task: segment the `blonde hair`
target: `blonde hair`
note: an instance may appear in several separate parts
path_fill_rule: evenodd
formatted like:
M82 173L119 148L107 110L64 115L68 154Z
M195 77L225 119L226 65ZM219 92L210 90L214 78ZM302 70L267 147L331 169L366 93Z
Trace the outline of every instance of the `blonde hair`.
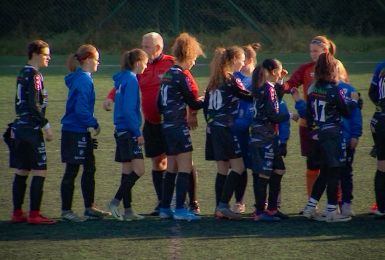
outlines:
M172 47L172 51L173 55L177 61L182 62L186 61L187 60L191 60L199 56L204 56L204 53L200 44L195 37L192 36L187 33L181 33L175 40L175 41Z
M254 43L243 46L242 47L243 51L244 50L246 60L251 59L252 59L254 65L257 64L257 51L261 48L261 44L258 42L256 42Z
M68 70L72 72L76 70L78 64L81 66L87 58L93 58L96 56L97 50L93 45L89 44L85 44L80 46L75 54L70 54L67 60L66 67L67 65Z
M233 46L225 49L223 48L217 48L214 55L213 59L210 65L210 76L208 85L207 90L210 91L218 88L222 84L223 84L226 79L230 77L230 68L232 63L234 59L239 58L244 54L243 49L237 46Z

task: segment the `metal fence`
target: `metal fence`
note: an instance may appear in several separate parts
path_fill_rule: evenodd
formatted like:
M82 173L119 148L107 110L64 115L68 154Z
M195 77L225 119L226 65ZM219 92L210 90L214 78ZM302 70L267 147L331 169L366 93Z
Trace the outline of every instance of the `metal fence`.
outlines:
M327 33L335 33L353 35L372 35L385 33L385 0L364 1L354 0L305 0L166 0L6 0L2 0L0 12L0 45L8 41L6 39L41 37L54 39L64 47L72 42L82 41L95 42L103 41L104 47L119 48L119 43L129 46L137 45L138 35L146 31L157 31L167 36L172 37L182 30L198 34L205 34L207 38L221 37L224 42L230 33L233 37L244 37L245 32L255 37L266 43L272 44L273 35L289 28L296 28L300 29L309 28Z

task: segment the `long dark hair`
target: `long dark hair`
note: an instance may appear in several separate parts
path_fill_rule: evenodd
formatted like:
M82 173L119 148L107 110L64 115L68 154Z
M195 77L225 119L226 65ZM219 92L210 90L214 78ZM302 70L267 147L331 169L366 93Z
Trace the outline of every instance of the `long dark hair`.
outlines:
M252 89L256 89L262 86L266 82L268 75L272 73L272 71L278 68L282 65L280 61L276 59L265 59L262 63L255 68L252 74Z

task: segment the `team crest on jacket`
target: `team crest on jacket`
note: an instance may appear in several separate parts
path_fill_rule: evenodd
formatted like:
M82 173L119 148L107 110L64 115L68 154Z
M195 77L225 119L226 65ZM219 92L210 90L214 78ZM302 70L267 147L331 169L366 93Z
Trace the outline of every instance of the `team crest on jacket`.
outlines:
M37 74L37 75L34 76L34 81L35 89L39 91L42 89L41 78L41 76Z

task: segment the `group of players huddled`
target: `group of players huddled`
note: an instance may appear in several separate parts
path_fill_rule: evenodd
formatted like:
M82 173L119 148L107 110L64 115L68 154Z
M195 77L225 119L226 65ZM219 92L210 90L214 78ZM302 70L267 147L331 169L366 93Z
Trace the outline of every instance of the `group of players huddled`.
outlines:
M192 160L193 147L190 132L198 127L197 111L203 108L206 125L205 160L216 161L217 171L215 182L215 218L240 220L245 212L244 196L248 177L247 168L252 172L255 203L252 217L253 221L279 221L289 216L280 211L281 197L281 181L285 171L284 157L287 153L287 143L290 133L290 120L299 121L301 152L307 161L306 179L309 200L301 213L305 218L329 222L342 222L351 220L353 195L352 164L359 137L362 133L362 99L349 81L348 75L342 63L334 57L336 45L325 36L315 36L310 43L311 62L302 65L285 81L288 72L278 59L266 59L257 66L256 52L260 47L260 43L216 49L210 67L210 77L204 96L199 96L198 86L190 72L198 57L204 55L201 44L189 33L181 33L172 44L172 57L163 53L163 38L156 32L144 34L141 48L124 52L121 57L121 70L113 76L113 87L102 105L106 111L113 110L114 132L116 147L115 160L122 165L121 180L114 197L109 201L106 212L95 207L95 150L98 144L96 137L100 132L100 126L94 115L95 95L92 73L97 71L100 60L97 48L89 44L82 45L67 60L68 75L64 78L68 91L65 113L61 120L61 156L65 169L61 184L61 219L76 222L112 216L121 221L141 220L145 217L133 211L131 194L132 188L145 171L142 145L147 157L152 159L152 178L158 202L152 214L163 219L200 220L200 208L197 199L197 173ZM28 61L17 76L15 105L16 117L4 134L4 139L10 148L10 167L16 169L13 185L12 223L55 224L55 220L43 216L40 211L44 182L47 170L45 142L53 139L52 129L44 114L49 101L40 68L47 67L51 58L49 45L40 39L28 44ZM377 157L377 171L375 175L376 218L385 219L385 61L376 67L368 95L377 108L370 123L375 147L373 154ZM72 211L74 183L81 164L83 168L81 186L85 209L83 217ZM30 210L28 215L22 209L29 172L33 175L30 190ZM295 102L296 113L290 113L283 98L284 94L290 94ZM317 204L326 189L327 205L324 211L318 211ZM234 193L235 203L231 208L230 201ZM119 209L122 200L124 210Z

